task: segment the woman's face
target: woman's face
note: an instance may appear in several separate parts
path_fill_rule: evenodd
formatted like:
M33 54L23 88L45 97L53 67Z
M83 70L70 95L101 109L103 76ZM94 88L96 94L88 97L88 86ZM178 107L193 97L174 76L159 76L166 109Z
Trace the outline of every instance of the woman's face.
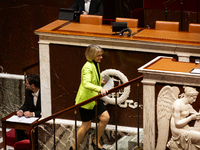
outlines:
M104 57L102 57L103 53L104 52L99 52L95 58L94 57L94 61L97 61L95 62L100 63L102 58Z
M190 96L188 99L190 100L188 100L190 104L194 103L196 101L197 95L192 95L194 96Z

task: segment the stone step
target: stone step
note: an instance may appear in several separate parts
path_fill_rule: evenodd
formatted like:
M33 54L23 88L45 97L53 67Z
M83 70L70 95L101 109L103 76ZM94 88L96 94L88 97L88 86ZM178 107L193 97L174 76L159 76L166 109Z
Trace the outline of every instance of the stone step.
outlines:
M138 146L138 142L137 139L138 141L137 137L138 137L136 133L135 137L134 135L132 139L128 141L128 150L137 150ZM139 149L142 149L143 147L143 130L141 130L139 134Z
M133 135L135 136L124 136L118 140L117 149L120 150L137 150L138 145L137 142L137 135ZM115 150L116 148L115 144L116 146L115 142L113 145L109 145L105 144L102 146L107 150ZM140 145L139 149L142 149L143 145L143 130L141 130L139 134L140 138L140 140L139 138L140 142L139 146Z

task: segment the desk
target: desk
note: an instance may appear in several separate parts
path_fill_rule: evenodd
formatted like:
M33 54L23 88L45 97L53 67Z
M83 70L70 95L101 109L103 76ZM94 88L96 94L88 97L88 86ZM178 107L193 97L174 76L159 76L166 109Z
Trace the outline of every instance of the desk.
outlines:
M166 31L162 30L149 29L145 29L135 35L134 37L137 37L143 39L147 38L145 39L158 40L162 40L163 42L166 41L170 42L170 41L175 43L179 42L181 43L198 45L200 44L200 34L198 33L181 32Z
M3 142L4 149L6 150L6 128L12 128L24 130L29 130L31 126L31 124L21 123L14 122L10 122L6 121L7 119L14 115L16 115L16 112L14 112L5 117L1 119L2 123L2 128Z
M145 67L145 69L153 70L168 71L175 72L190 73L190 71L196 67L196 64L194 63L182 62L178 62L172 59L163 57L163 58L158 59L158 60L149 66Z
M195 33L183 32L162 31L160 30L151 29L131 28L132 32L131 37L123 36L113 35L112 30L110 25L92 25L76 23L62 20L57 20L35 31L35 35L39 35L39 43L54 44L70 45L79 46L86 46L93 43L100 45L103 48L120 49L132 51L155 53L178 55L180 61L185 61L189 62L189 57L191 56L200 57L200 52L199 54L200 46L200 34Z
M70 23L65 26L58 29L58 31L72 32L81 33L93 34L106 35L111 35L109 36L113 37L112 27L109 25L100 25L86 24L74 23ZM129 28L133 31L131 32L134 33L138 31L140 29L138 28Z
M181 62L174 61L173 58L169 57L157 57L148 63L138 69L139 72L143 73L143 81L142 79L143 87L143 119L144 117L143 122L144 135L143 137L144 141L144 145L143 149L146 150L154 150L156 146L155 145L155 139L156 135L155 130L156 126L155 124L156 116L155 112L156 106L156 100L157 98L155 92L156 94L156 84L160 84L158 83L169 85L169 84L178 85L182 86L185 85L193 87L200 87L200 74L191 74L190 72L194 67L195 69L195 63Z

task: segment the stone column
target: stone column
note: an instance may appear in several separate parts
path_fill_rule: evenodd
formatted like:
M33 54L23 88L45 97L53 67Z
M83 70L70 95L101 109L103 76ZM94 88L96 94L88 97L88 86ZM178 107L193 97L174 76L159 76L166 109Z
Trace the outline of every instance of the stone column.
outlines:
M155 83L157 82L150 80L143 79L142 84L143 82L143 130L144 134L143 141L143 149L146 150L154 150L155 148Z
M47 42L41 42L40 40L39 44L39 48L40 72L41 91L41 107L42 117L47 117L51 115L52 114L51 97L51 86L50 69L50 58L49 47L49 43Z

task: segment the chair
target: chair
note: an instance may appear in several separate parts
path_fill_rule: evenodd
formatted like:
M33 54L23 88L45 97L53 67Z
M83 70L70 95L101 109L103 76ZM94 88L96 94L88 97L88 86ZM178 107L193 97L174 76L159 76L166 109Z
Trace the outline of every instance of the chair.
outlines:
M132 28L137 28L138 26L138 19L127 18L123 18L117 17L115 22L127 22L127 27Z
M160 30L175 31L179 31L179 22L167 21L156 21L155 28L156 30Z
M79 22L83 24L88 24L101 25L103 20L103 16L93 15L80 15L80 21Z
M15 139L15 129L12 129L6 133L6 145L10 146L14 146L15 142L16 142Z
M190 23L189 26L189 32L196 33L200 33L200 24Z
M33 132L32 127L31 127L28 132L29 139L25 139L17 142L14 144L14 150L32 150L34 142L35 142L36 149L35 147L36 150L37 148L37 135L35 135L35 139L33 143L33 136L32 138ZM35 132L36 134L38 133L36 132Z

